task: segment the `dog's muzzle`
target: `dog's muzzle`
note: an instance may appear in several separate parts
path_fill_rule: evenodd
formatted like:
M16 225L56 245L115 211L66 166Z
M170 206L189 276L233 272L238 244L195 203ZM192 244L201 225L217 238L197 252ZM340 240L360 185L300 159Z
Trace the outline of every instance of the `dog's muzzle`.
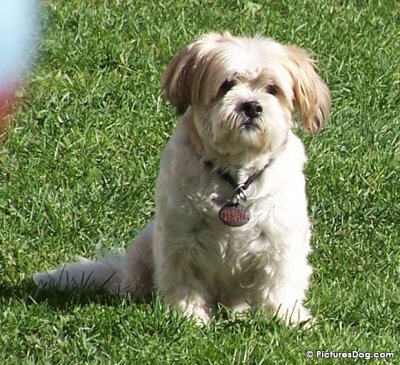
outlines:
M263 108L259 102L251 100L249 101L243 102L240 106L238 111L241 115L243 120L239 125L239 129L246 130L260 129L259 118L263 112Z

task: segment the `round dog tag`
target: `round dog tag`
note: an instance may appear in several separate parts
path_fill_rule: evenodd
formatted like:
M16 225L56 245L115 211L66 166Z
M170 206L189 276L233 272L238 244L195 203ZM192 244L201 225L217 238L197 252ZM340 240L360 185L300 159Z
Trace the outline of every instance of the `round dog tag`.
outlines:
M244 206L242 204L238 203L229 202L229 203L224 204L221 208L219 212L219 217L223 223L229 226L234 227L239 227L244 225L248 223L250 219L250 213L248 209Z

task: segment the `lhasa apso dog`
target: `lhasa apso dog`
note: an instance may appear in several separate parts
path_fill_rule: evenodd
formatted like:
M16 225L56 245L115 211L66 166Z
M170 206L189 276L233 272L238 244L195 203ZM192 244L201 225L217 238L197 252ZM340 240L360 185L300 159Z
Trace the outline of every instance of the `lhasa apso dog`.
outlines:
M306 159L303 144L292 132L294 112L298 110L302 126L310 132L318 131L328 116L330 101L329 90L316 72L313 62L306 51L298 47L282 45L270 39L235 37L228 33L212 33L201 36L175 56L168 66L163 79L163 92L181 119L178 127L164 150L156 188L156 219L140 233L127 253L119 255L104 254L96 261L81 259L52 271L34 275L34 280L40 288L86 288L101 287L111 292L139 296L155 291L171 306L202 323L208 323L220 303L234 311L266 309L289 323L308 321L312 316L303 304L312 270L307 260L310 249L310 232L303 170Z

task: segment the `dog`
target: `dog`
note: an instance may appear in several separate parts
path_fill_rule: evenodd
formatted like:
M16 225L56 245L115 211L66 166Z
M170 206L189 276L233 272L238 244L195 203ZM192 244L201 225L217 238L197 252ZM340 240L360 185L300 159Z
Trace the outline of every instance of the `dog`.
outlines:
M103 254L96 260L80 259L54 270L34 275L34 281L40 288L77 289L85 290L100 287L112 293L125 294L136 297L155 292L172 307L201 323L208 323L215 315L218 304L237 312L262 309L292 324L310 321L311 315L304 303L312 270L307 258L310 252L310 224L307 212L304 170L306 158L303 144L293 131L294 113L298 112L302 126L310 132L316 132L324 125L329 113L331 99L329 89L317 73L314 62L304 49L260 37L237 37L227 33L208 33L197 38L173 58L167 67L162 84L163 93L180 118L180 123L163 151L155 195L156 207L155 220L140 232L129 251L117 255Z

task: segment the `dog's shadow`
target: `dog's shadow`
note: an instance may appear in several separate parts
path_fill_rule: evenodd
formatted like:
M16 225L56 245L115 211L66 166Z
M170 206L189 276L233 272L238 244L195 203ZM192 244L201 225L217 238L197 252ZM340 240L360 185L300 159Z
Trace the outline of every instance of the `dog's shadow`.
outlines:
M91 291L85 291L73 290L63 291L55 289L39 289L31 279L26 279L16 285L12 285L5 283L0 283L0 306L10 300L9 305L16 301L24 304L27 308L41 306L57 313L68 313L75 312L75 309L94 305L98 306L119 307L135 306L137 310L149 313L149 317L153 318L155 327L161 331L165 331L165 323L177 323L173 328L181 328L182 324L191 328L195 328L203 332L216 330L222 332L233 328L239 327L247 323L257 324L266 330L275 330L276 326L281 327L285 327L283 321L267 320L263 312L254 313L249 318L249 313L245 314L234 315L229 310L222 306L219 306L216 314L217 321L213 321L210 329L206 326L199 326L193 321L188 321L186 317L174 310L172 310L154 293L147 296L135 299L115 294L111 294L101 290ZM145 328L150 331L152 329L147 327Z
M149 318L151 321L141 321L135 322L135 326L142 329L142 332L149 333L180 333L183 328L189 328L199 330L202 332L207 331L206 327L199 326L193 321L189 321L181 314L175 310L171 310L155 293L139 298L132 298L115 294L111 294L101 290L89 291L85 291L73 290L63 291L55 289L39 289L31 279L26 279L15 285L4 283L0 283L0 308L5 305L10 307L18 303L22 303L30 312L37 313L35 307L41 307L48 311L53 312L55 316L62 314L76 313L76 309L91 306L111 307L116 308L121 307L123 308L132 307L141 312L139 318ZM227 322L226 327L230 327Z
M82 292L77 290L62 291L55 289L38 289L34 282L30 279L26 279L15 285L4 283L0 283L0 297L4 303L7 299L16 300L22 302L29 306L40 305L46 306L56 310L66 310L77 307L81 307L94 304L105 306L119 306L127 303L144 304L148 304L152 302L153 296L150 295L146 297L135 298L135 300L117 295L111 295L103 290L89 291Z

